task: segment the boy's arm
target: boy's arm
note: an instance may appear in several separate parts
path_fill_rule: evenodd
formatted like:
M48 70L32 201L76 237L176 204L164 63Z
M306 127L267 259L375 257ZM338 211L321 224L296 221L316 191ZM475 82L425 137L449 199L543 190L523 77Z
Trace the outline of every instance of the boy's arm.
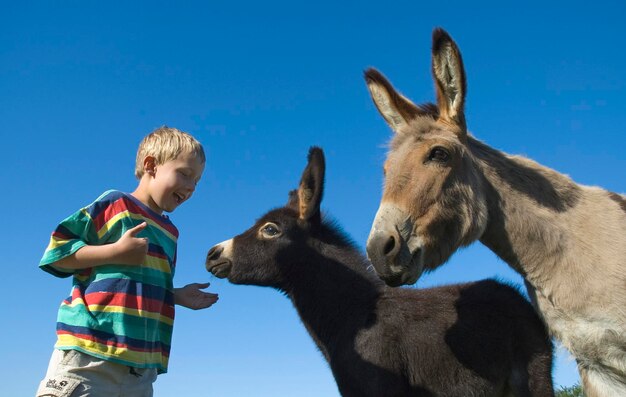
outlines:
M138 265L142 265L148 250L148 238L137 238L136 235L146 227L148 223L144 222L125 232L123 236L115 243L104 245L86 245L79 249L74 253L55 262L52 265L60 269L67 270L79 270L107 264Z
M175 288L174 290L175 304L180 305L195 310L207 308L213 305L219 298L217 294L202 291L202 289L206 288L211 284L207 283L193 283L181 288Z

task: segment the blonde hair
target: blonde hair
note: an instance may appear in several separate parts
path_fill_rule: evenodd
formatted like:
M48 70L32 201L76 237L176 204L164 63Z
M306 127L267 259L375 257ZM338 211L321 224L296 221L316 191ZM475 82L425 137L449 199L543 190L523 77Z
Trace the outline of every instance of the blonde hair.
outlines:
M204 150L201 144L194 137L187 133L174 128L163 126L156 129L142 139L137 152L135 171L135 175L137 179L141 179L144 173L144 161L147 156L151 156L155 158L156 165L160 165L170 160L174 160L184 153L192 154L200 158L203 163L206 161Z

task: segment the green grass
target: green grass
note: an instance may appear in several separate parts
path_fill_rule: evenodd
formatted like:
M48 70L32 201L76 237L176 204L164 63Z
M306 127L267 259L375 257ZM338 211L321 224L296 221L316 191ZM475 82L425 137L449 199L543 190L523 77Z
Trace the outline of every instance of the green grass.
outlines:
M585 395L582 390L582 387L579 385L575 385L570 387L565 387L561 386L555 393L555 397L585 397Z

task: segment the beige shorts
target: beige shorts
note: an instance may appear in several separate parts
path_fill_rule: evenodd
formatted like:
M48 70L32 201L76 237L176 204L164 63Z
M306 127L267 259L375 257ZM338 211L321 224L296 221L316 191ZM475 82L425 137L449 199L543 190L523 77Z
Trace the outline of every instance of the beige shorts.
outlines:
M158 375L156 369L146 369L134 368L93 357L75 350L59 350L55 349L52 355L46 376L41 382L37 391L36 397L152 397L153 393L153 383Z

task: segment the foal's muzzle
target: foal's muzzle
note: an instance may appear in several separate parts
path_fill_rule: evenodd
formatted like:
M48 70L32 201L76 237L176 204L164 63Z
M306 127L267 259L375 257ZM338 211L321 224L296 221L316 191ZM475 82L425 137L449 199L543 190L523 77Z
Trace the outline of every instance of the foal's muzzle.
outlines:
M231 260L223 255L224 251L223 242L211 248L207 254L206 263L206 269L214 275L219 278L224 278L228 277L232 268L232 264Z

